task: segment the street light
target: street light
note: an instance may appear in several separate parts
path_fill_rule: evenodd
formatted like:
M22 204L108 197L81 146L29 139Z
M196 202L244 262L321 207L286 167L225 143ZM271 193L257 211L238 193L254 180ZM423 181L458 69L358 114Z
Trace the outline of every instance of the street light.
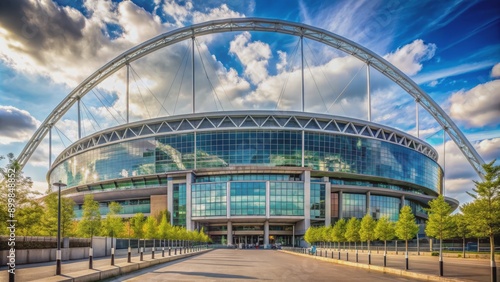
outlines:
M63 183L62 183L60 179L59 182L53 183L53 185L58 187L58 217L57 238L57 242L56 263L56 275L61 275L61 246L60 239L61 219L61 187L66 187L67 185Z

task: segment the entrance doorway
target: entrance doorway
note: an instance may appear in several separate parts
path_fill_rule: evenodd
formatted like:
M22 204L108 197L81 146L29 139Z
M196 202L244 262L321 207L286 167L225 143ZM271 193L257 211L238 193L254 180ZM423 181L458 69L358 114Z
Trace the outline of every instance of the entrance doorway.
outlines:
M259 235L234 235L233 238L233 245L238 246L238 248L246 249L253 248L262 248L264 243L263 236Z

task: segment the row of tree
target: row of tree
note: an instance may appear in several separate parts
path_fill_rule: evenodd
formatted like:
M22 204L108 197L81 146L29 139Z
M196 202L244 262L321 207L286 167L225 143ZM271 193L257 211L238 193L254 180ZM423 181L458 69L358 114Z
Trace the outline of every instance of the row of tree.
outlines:
M367 214L360 220L354 217L348 220L340 219L332 226L311 227L306 231L304 239L311 244L315 244L322 242L338 243L338 247L340 250L340 243L344 243L344 249L346 242L350 244L360 242L367 242L368 250L370 250L370 243L376 240L384 241L385 249L388 241L396 237L402 240L408 241L415 237L418 232L419 228L411 209L408 205L401 209L398 222L391 222L388 217L383 217L378 220L373 219L371 215Z
M170 215L165 211L155 215L147 216L141 213L136 214L131 218L125 219L120 216L123 207L119 203L111 202L108 206L109 211L103 218L100 212L99 204L90 193L84 197L83 212L81 220L75 220L74 201L68 198L61 197L61 235L65 237L76 236L81 237L102 236L145 239L160 239L208 242L210 238L202 231L189 231L179 226L170 226L169 221ZM15 204L16 236L57 236L58 207L58 193L50 193L41 200L36 198L41 194L32 191L32 182L30 178L24 176L18 163L10 153L8 157L9 163L5 168L0 168L0 173L5 179L10 178L15 179L16 186L15 197ZM1 181L0 186L0 235L8 235L6 225L9 215L7 207L8 199L8 192L7 181ZM14 177L8 177L9 169L16 172Z

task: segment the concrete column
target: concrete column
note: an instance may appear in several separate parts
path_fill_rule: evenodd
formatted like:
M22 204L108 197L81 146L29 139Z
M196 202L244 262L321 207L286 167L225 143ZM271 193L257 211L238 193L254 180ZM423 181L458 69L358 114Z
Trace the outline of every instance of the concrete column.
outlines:
M171 177L167 177L167 208L170 214L170 218L169 220L170 224L173 224L173 212L174 214L173 207L173 178Z
M269 219L270 215L270 181L266 181L266 219Z
M303 175L304 191L304 215L305 223L304 230L307 230L310 226L310 208L311 210L310 203L310 187L311 189L310 182L310 171L304 171Z
M371 198L370 200L371 194L369 190L366 194L366 213L371 215L371 209L370 211L371 203Z
M227 224L227 243L228 245L233 244L232 227L232 222L228 221Z
M186 229L190 231L194 230L193 229L191 217L192 213L192 204L191 206L192 200L191 189L191 185L193 178L193 177L192 173L188 173L187 175L186 173Z
M266 220L264 224L264 246L269 245L269 221Z
M226 213L227 213L226 217L229 219L231 214L230 205L230 182L227 182L226 185Z
M328 180L325 184L325 226L330 226L331 224L331 184Z
M339 215L339 219L342 219L343 217L343 206L342 202L343 198L343 191L341 190L339 190L338 195L338 199L339 203L338 201Z

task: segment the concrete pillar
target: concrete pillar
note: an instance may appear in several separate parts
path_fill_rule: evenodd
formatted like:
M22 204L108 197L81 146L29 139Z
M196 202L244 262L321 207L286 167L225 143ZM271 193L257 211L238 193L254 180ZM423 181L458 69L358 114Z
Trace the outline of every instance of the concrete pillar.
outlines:
M331 225L331 184L327 179L327 181L325 184L325 226L327 226L327 227Z
M230 182L227 182L226 185L226 216L229 220L231 214L230 205Z
M339 200L338 204L339 212L338 210L339 214L339 219L342 219L343 217L343 203L342 205L343 197L343 191L341 190L339 190L338 195L338 202Z
M310 203L310 188L311 190L310 181L310 171L304 171L303 175L304 191L304 217L305 223L304 230L307 230L310 226L310 208L311 210Z
M265 246L269 245L269 222L267 219L264 224L264 244Z
M174 215L173 206L173 178L171 177L167 177L167 208L170 214L170 218L169 221L172 226L173 223L173 213Z
M227 243L228 245L233 244L232 227L232 223L233 222L229 221L227 223Z
M186 228L188 231L192 231L193 229L191 217L192 213L192 206L191 204L192 200L191 193L191 185L193 178L194 178L192 173L187 173L186 176Z
M371 215L371 198L370 200L371 194L369 190L366 194L366 213Z
M269 219L270 215L270 181L266 181L266 213L266 219Z

